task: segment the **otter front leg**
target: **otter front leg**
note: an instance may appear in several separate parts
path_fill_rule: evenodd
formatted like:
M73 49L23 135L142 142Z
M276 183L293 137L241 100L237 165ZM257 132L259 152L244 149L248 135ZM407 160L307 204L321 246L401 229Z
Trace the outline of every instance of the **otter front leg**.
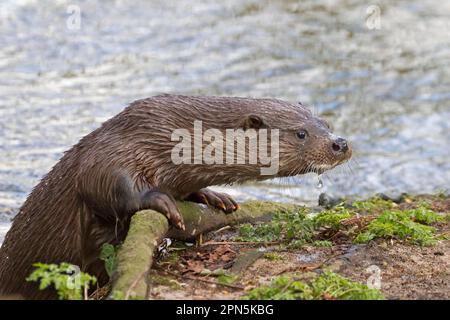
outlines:
M239 206L228 194L215 192L206 188L204 188L199 190L188 195L184 200L199 203L210 205L227 213L231 213L239 208Z
M180 229L184 229L183 219L172 196L153 189L149 185L139 188L128 173L105 166L88 168L80 173L77 185L78 197L80 204L80 225L81 229L80 238L80 256L83 270L96 275L100 283L105 283L108 277L104 268L104 264L99 258L103 244L108 243L115 245L124 240L128 231L131 218L138 210L151 209L157 211L165 215L171 224Z
M115 226L117 222L128 221L135 212L146 209L151 209L164 214L173 225L178 228L184 228L183 219L176 205L175 199L170 195L159 191L150 185L138 184L127 171L104 166L104 167L97 166L84 169L79 175L77 187L80 199L89 209L90 214L103 221L103 223Z

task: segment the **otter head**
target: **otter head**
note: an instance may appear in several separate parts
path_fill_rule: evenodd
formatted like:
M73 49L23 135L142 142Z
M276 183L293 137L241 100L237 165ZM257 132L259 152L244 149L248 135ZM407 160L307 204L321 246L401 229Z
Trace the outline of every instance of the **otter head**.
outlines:
M293 176L312 172L320 174L337 166L345 162L351 158L352 150L350 145L345 138L339 136L334 134L329 124L324 120L313 115L310 110L301 105L294 106L290 105L289 107L280 109L281 113L272 117L268 120L259 115L249 115L245 121L244 129L250 127L257 129L265 128L270 129L278 129L279 133L278 143L279 155L279 169L275 176L279 177Z
M298 122L298 125L285 131L280 138L280 175L289 175L293 171L297 174L302 174L310 172L314 172L320 174L345 162L352 156L352 150L350 145L345 138L339 136L334 134L327 122L317 117L310 115L306 120Z

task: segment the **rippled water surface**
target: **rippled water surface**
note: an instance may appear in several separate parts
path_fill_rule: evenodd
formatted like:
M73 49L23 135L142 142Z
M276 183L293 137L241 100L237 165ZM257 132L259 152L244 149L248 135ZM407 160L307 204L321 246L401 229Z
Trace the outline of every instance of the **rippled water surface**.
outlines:
M241 199L254 198L304 202L316 201L318 194L325 191L337 195L366 195L378 192L432 192L448 189L450 175L450 1L378 1L379 7L368 8L371 3L362 0L326 1L193 1L76 1L82 14L78 30L69 1L2 0L0 7L0 242L8 227L9 222L31 189L69 147L133 100L164 92L189 94L273 97L305 103L332 122L336 132L350 138L355 148L354 162L326 174L323 189L316 189L317 177L313 176L232 188L227 191Z

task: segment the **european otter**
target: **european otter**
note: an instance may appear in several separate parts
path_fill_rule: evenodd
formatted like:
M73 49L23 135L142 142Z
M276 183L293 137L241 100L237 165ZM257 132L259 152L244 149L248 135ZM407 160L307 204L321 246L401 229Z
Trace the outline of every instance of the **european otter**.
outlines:
M316 117L304 106L273 99L258 99L227 97L195 97L176 95L161 95L133 102L119 114L107 121L99 128L81 139L79 143L72 147L32 191L16 216L0 250L0 295L20 294L29 299L56 298L52 290L39 291L36 283L25 282L25 278L31 273L35 262L52 263L68 262L80 266L82 270L96 276L101 286L108 281L103 262L99 260L99 250L104 243L118 244L124 239L132 214L141 209L149 208L164 213L174 227L183 228L183 221L174 199L187 200L211 205L228 213L238 209L238 205L231 197L208 190L206 186L297 175L312 172L321 173L349 159L351 155L351 148L344 139L333 135L326 122ZM227 129L279 130L279 171L269 175L261 175L262 163L228 164L174 164L171 153L179 141L172 141L172 133L177 129L184 128L191 132L194 121L202 121L203 130L216 129L223 133Z

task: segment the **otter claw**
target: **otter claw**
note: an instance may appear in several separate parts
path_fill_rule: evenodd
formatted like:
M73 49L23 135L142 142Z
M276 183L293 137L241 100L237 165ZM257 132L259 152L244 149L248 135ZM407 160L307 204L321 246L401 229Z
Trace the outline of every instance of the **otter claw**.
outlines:
M210 205L216 208L221 210L226 213L231 213L239 208L238 204L228 195L223 193L218 193L205 188L200 190L189 195L185 200Z
M204 204L209 205L209 203L207 197L204 195L201 196L201 197L204 202Z
M185 231L185 226L183 220L178 217L174 217L169 214L165 214L165 215L169 222L169 224L176 228L180 230Z
M186 229L184 224L183 223L179 223L176 225L178 229L185 231L185 229Z
M145 203L143 207L147 209L152 209L161 213L164 214L171 224L177 228L182 230L186 230L185 229L183 218L177 207L175 200L173 197L167 194L155 191L145 194Z

